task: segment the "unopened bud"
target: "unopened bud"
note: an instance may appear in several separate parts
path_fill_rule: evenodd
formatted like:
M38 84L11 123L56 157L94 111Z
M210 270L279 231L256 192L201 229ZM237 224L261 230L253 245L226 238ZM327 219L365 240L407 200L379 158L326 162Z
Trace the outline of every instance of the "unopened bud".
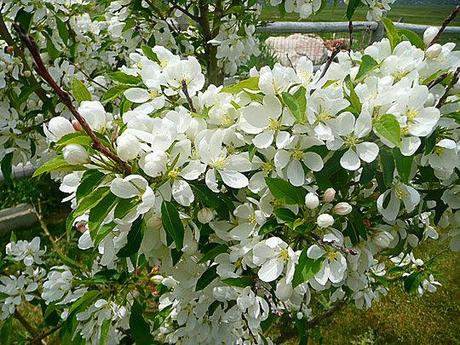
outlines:
M150 280L151 282L158 285L159 283L160 285L164 278L162 275L155 275L150 278Z
M441 54L442 50L442 46L439 44L434 44L428 48L425 53L425 56L430 59L432 59L436 58Z
M335 213L342 216L347 215L352 211L352 207L349 203L345 202L340 202L335 205L334 210Z
M318 196L314 193L310 192L305 197L305 203L306 207L310 209L314 209L318 207L319 205L319 200Z
M75 165L88 163L90 162L90 158L84 147L78 144L70 144L66 146L65 146L63 150L63 156L65 161L70 164Z
M322 214L318 216L317 221L317 225L321 228L326 228L332 226L334 222L334 218L331 215L327 214Z
M24 72L24 77L27 78L31 77L31 71L27 70L25 71Z
M428 27L430 28L426 29L423 35L423 38L424 42L427 46L430 45L433 40L437 35L439 32L439 28L435 27Z
M72 125L76 132L77 131L81 131L82 129L82 127L79 121L75 119L73 120L72 121Z
M13 46L9 46L7 47L6 48L6 53L11 54L14 52L14 48Z
M214 213L212 209L208 208L203 208L199 210L197 214L198 221L203 224L206 224L210 222L214 217Z
M324 202L329 203L333 201L335 197L336 193L335 189L333 188L328 188L324 193L323 198Z

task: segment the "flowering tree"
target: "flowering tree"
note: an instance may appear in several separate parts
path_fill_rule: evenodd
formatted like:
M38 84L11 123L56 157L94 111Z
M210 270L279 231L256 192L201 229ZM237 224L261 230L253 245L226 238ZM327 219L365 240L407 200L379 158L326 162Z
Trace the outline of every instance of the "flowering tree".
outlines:
M312 63L302 58L296 66L252 69L248 78L231 85L219 86L224 73L233 74L257 48L253 24L261 8L255 1L122 1L90 3L33 2L3 5L0 32L6 43L3 61L8 61L2 92L4 112L10 117L2 126L4 150L3 166L5 173L20 151L28 160L39 155L44 162L34 175L51 172L72 201L73 210L67 221L68 241L81 231L78 241L81 258L72 258L54 241L52 251L46 251L38 237L29 242L13 240L7 246L0 279L1 317L6 329L14 316L26 326L36 342L56 331L63 341L76 344L93 343L272 344L294 334L301 345L308 342L308 331L348 302L367 309L395 284L402 283L409 293L435 292L439 284L430 270L434 257L425 262L414 256L413 249L426 240L439 240L452 250L460 250L459 68L460 56L452 44L437 44L444 27L427 29L422 39L412 32L396 30L389 20L384 20L388 37L359 52L335 50L328 62L315 72ZM17 307L23 303L40 303L47 329L39 332L22 317ZM270 1L304 17L320 10L322 1ZM388 2L367 1L371 15L378 15ZM281 323L285 332L280 339L270 339L270 328ZM42 125L50 150L43 149L38 131ZM347 9L349 20L360 1L350 0Z

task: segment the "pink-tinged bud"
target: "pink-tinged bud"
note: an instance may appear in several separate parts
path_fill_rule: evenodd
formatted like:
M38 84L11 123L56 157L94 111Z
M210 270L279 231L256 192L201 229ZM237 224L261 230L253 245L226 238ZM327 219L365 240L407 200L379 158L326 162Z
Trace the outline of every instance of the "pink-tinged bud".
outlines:
M318 196L314 193L310 192L305 197L305 203L306 207L310 209L314 209L318 207L319 205L319 200Z
M334 222L334 218L331 215L327 214L322 214L318 216L317 221L317 225L321 228L326 228L332 226Z
M9 46L7 47L6 48L6 53L11 54L14 52L14 48L13 46Z
M329 203L330 203L334 200L336 193L335 189L333 188L328 188L324 193L323 198L324 202Z
M342 216L347 215L352 212L352 207L349 203L345 202L338 202L334 207L334 212L337 214Z
M72 125L75 131L81 131L82 129L82 127L79 121L75 119L73 120L72 121Z

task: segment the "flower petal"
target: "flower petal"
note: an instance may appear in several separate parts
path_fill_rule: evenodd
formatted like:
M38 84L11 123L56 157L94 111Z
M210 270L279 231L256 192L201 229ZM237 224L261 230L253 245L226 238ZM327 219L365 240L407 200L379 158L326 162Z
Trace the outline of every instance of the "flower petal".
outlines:
M127 89L124 93L125 97L130 101L136 103L143 103L147 102L150 98L150 96L147 90L140 88L129 88L131 89Z
M349 148L347 152L341 157L340 162L341 166L346 169L352 171L358 170L361 165L360 159L359 158L355 151L350 148Z

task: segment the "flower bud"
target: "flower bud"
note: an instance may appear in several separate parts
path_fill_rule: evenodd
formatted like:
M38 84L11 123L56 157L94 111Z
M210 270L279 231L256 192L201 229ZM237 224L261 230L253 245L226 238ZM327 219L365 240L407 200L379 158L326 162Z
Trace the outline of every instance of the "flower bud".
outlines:
M73 120L72 121L72 125L75 131L81 131L82 129L82 127L79 121L75 119Z
M326 228L332 226L334 222L334 218L331 215L327 214L322 214L318 216L317 221L317 225L321 228Z
M107 120L107 114L102 104L98 101L83 101L78 109L78 111L82 116L88 123L91 128L96 131L101 131L106 128Z
M442 50L442 46L439 44L434 44L428 48L425 53L425 56L430 59L432 59L436 58L441 54Z
M66 146L65 146L63 150L63 154L64 160L68 163L73 165L89 163L90 162L90 158L84 147L80 145L76 144L70 144Z
M135 159L138 155L141 149L140 144L136 137L133 134L126 133L121 135L121 136L117 138L117 154L123 161L127 161Z
M150 280L151 282L158 285L159 284L161 284L164 278L162 275L155 275L150 278Z
M65 118L61 116L59 116L51 119L48 124L48 130L51 135L46 135L48 136L50 140L57 141L67 134L75 132L74 131L74 129L70 121Z
M372 238L373 242L379 247L383 248L387 248L390 244L393 239L393 237L389 232L385 231L378 231Z
M339 215L343 216L348 214L352 211L352 207L349 203L345 202L340 202L336 204L334 208L334 212Z
M318 207L319 205L319 200L318 196L314 193L310 192L305 197L305 203L306 207L310 209L314 209Z
M5 53L12 54L14 51L14 47L12 46L7 46L5 50L7 52Z
M24 73L24 77L27 78L31 77L31 71L27 70L25 70Z
M198 221L203 224L206 224L210 222L214 217L214 213L212 209L208 208L203 208L199 210L197 214Z
M157 177L166 171L167 156L166 153L160 151L158 152L152 152L146 155L140 162L141 167L148 176L153 177Z
M428 27L430 28L426 29L423 35L423 38L424 42L427 46L430 45L430 44L439 32L439 28L435 27Z
M324 193L323 198L324 202L329 203L333 201L335 197L336 193L335 189L333 188L328 188Z

